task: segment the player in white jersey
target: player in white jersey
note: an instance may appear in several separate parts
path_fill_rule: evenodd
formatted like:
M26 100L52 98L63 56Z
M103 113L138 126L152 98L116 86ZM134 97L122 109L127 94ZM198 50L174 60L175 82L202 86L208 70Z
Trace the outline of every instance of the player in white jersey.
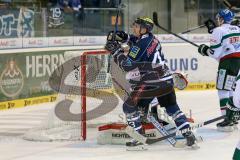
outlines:
M231 97L230 98L227 104L227 108L226 113L227 119L230 121L234 121L239 120L240 110L240 69L237 78L236 76L236 81L234 86L233 89L233 96ZM233 158L233 160L240 160L240 141L239 141L234 153Z
M217 84L216 88L218 89L218 94L220 101L220 107L223 115L227 114L226 113L226 108L229 98L232 94L232 87L234 83L240 67L240 27L230 24L234 17L234 15L229 9L224 9L219 12L216 17L217 27L213 31L210 38L210 47L204 44L200 45L198 52L202 55L211 57L215 59L219 62L217 80ZM218 129L222 131L233 131L235 127L234 127L237 122L231 122L226 119L224 121L217 124Z

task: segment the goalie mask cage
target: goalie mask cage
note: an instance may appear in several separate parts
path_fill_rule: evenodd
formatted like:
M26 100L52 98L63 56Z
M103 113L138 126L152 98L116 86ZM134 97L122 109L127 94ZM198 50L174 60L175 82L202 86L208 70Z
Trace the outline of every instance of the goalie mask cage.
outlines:
M86 51L69 51L65 52L64 57L66 65L62 65L61 70L59 75L54 77L61 83L57 97L56 104L49 112L46 119L44 119L38 127L30 129L29 131L24 134L23 138L27 140L40 141L82 140L87 139L87 132L88 128L96 128L100 125L116 122L123 122L124 118L120 115L123 114L121 109L122 101L119 96L108 96L113 95L114 91L109 71L109 52L104 50L88 50ZM69 109L73 116L69 116L69 114L60 113L56 110L56 106L65 100L69 100L73 102L70 106ZM72 85L67 90L63 85ZM66 74L66 77L62 76ZM63 107L67 109L67 106ZM102 95L103 93L107 95ZM101 105L104 107L99 107Z

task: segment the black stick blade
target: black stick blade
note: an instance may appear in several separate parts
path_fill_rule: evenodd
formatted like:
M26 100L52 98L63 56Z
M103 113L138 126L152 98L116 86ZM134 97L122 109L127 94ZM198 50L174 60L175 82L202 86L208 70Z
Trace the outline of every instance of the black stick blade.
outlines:
M158 20L158 16L157 12L153 12L153 21L155 25L159 25Z

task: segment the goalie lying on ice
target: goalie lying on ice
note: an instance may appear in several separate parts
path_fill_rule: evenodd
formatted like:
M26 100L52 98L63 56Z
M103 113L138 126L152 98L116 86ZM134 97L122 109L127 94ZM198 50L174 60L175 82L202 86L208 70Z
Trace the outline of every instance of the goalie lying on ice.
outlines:
M141 122L138 108L143 108L149 105L150 101L151 102L156 96L161 106L166 108L166 112L172 117L176 125L178 130L189 128L189 124L185 115L180 109L177 103L174 88L174 84L172 75L168 67L165 63L164 54L163 54L161 45L159 41L151 32L153 28L153 21L149 18L143 18L137 18L134 22L132 26L133 31L133 35L129 35L122 31L110 32L107 38L107 42L105 48L110 51L115 62L124 72L132 73L125 76L131 85L132 90L129 94L123 105L123 110L126 116L127 121L128 125L132 127L141 134L143 134L142 126ZM187 140L187 145L192 146L195 142L195 137L191 131L189 131L183 135ZM127 42L130 48L127 55L125 55L120 43L125 43ZM126 144L133 147L137 146L142 144L134 140ZM118 77L113 77L113 79L118 80Z

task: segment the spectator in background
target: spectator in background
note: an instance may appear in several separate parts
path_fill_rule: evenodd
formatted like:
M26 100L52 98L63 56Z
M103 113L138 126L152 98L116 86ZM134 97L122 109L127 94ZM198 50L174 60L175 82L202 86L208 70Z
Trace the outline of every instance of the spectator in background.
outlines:
M84 11L82 5L81 0L69 0L68 3L68 7L70 7L73 11L74 17L79 18L77 19L82 20L84 17Z
M83 17L83 9L82 5L81 0L58 0L58 4L62 10L66 13L73 13L74 17L79 18L77 19L82 19Z
M75 12L73 11L77 12L82 8L81 1L79 0L57 0L57 3L60 7L62 9L65 11L67 10L67 12Z
M68 3L68 7L69 7L74 11L79 12L82 7L81 2L80 0L69 0Z

